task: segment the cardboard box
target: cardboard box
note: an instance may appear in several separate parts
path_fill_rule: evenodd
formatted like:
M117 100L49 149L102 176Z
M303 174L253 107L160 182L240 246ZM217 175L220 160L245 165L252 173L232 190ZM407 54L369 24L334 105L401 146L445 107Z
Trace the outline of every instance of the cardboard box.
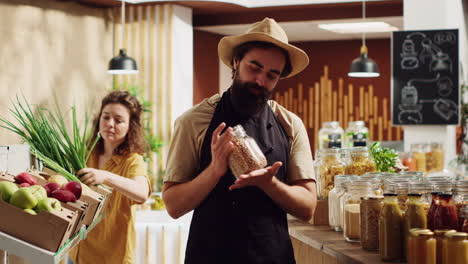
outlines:
M83 223L88 226L97 218L102 211L104 207L105 200L105 196L102 195L94 191L90 190L85 193L82 193L80 200L84 202L88 203L89 207L88 208L88 212L85 217Z
M78 200L74 203L70 202L66 202L68 203L61 202L62 208L64 208L68 209L77 213L77 220L74 225L72 229L72 233L71 236L73 236L80 231L81 227L85 224L84 221L88 212L89 204L82 201Z
M77 220L77 214L65 208L61 211L41 212L36 215L32 215L0 199L0 231L1 231L29 243L50 251L55 252L67 242L71 235L73 226Z
M320 225L329 225L329 219L328 204L328 200L317 200L317 206L313 217L309 222L310 224L319 226Z
M0 181L4 181L15 182L14 175L8 174L0 174Z

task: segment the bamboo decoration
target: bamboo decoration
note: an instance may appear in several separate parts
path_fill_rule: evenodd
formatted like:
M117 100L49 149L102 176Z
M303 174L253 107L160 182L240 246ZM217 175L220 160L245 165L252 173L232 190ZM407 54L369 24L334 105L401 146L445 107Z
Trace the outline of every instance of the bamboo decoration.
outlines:
M149 226L146 227L145 245L145 263L148 264L150 263L149 253L150 251L150 233Z
M323 74L318 81L310 85L299 83L282 91L277 91L274 95L275 100L280 104L301 118L308 133L311 144L316 150L318 143L318 132L323 122L336 121L345 129L350 121L364 120L369 130L369 139L374 140L401 140L402 127L392 127L389 119L388 110L388 98L376 96L373 85L363 86L358 86L357 90L352 83L345 83L343 78L338 78L337 83L333 84L334 80L329 79L329 67L324 65Z

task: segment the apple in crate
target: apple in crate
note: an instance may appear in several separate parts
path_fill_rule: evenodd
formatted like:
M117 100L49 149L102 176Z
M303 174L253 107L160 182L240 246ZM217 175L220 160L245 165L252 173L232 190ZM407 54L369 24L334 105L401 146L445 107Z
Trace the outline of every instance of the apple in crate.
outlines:
M60 201L54 198L46 198L39 201L35 209L36 212L38 213L42 211L45 211L50 212L55 210L56 211L61 211L62 207L61 206Z
M0 181L0 191L3 201L8 202L13 194L14 193L19 189L16 184L11 182L5 181Z
M28 173L26 172L21 172L23 173L19 173L17 176L13 177L15 178L15 183L20 184L24 183L28 183L30 185L36 185L37 183L37 179Z
M47 192L47 196L49 196L50 198L51 193L56 190L60 189L60 185L54 182L50 182L48 183L42 187L44 187L44 188Z
M61 187L67 184L68 182L68 181L64 176L60 175L56 174L58 175L52 175L52 176L48 178L47 182L49 183L54 182L58 184Z
M34 210L30 209L24 209L24 211L28 213L33 215L37 215L37 214Z
M63 202L76 202L76 198L74 194L71 192L67 190L59 189L60 190L56 190L51 193L51 197Z
M21 188L15 192L11 197L10 200L10 204L11 204L20 208L25 209L32 209L37 206L38 201L36 197L34 196L29 188Z
M81 197L82 191L82 187L80 183L76 181L71 181L66 184L66 185L62 187L62 189L67 190L71 192L75 195L76 199L78 199Z
M32 194L36 197L38 201L43 199L47 198L47 193L46 189L39 185L34 185L26 188L29 188L31 190Z

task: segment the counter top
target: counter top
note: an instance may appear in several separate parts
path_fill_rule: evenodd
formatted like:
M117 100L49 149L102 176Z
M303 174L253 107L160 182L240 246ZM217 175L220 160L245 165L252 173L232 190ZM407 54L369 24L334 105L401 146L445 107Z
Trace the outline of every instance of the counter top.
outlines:
M350 243L345 241L342 232L337 232L333 231L327 226L315 226L297 219L289 219L289 232L290 236L313 248L333 257L337 259L339 263L367 263L378 264L389 263L387 262L382 262L378 252L370 252L362 249L359 243Z

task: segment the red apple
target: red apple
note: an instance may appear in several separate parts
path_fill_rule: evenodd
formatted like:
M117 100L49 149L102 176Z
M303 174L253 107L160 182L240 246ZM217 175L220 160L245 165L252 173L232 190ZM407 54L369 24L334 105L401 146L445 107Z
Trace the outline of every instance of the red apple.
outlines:
M51 197L63 202L75 202L76 200L76 199L75 195L71 192L67 190L59 189L60 190L56 190L51 193Z
M62 189L67 190L73 193L78 200L81 196L82 190L81 184L79 182L75 181L71 181L66 184L66 185L62 187Z
M20 188L26 187L28 187L32 186L28 183L25 182L20 184L19 185Z
M20 184L24 183L28 183L30 185L36 185L37 183L37 179L28 173L26 172L21 172L23 173L19 173L16 177L15 175L15 183Z
M50 182L45 185L42 187L46 188L49 198L51 194L51 193L56 190L60 189L60 185L54 182Z

